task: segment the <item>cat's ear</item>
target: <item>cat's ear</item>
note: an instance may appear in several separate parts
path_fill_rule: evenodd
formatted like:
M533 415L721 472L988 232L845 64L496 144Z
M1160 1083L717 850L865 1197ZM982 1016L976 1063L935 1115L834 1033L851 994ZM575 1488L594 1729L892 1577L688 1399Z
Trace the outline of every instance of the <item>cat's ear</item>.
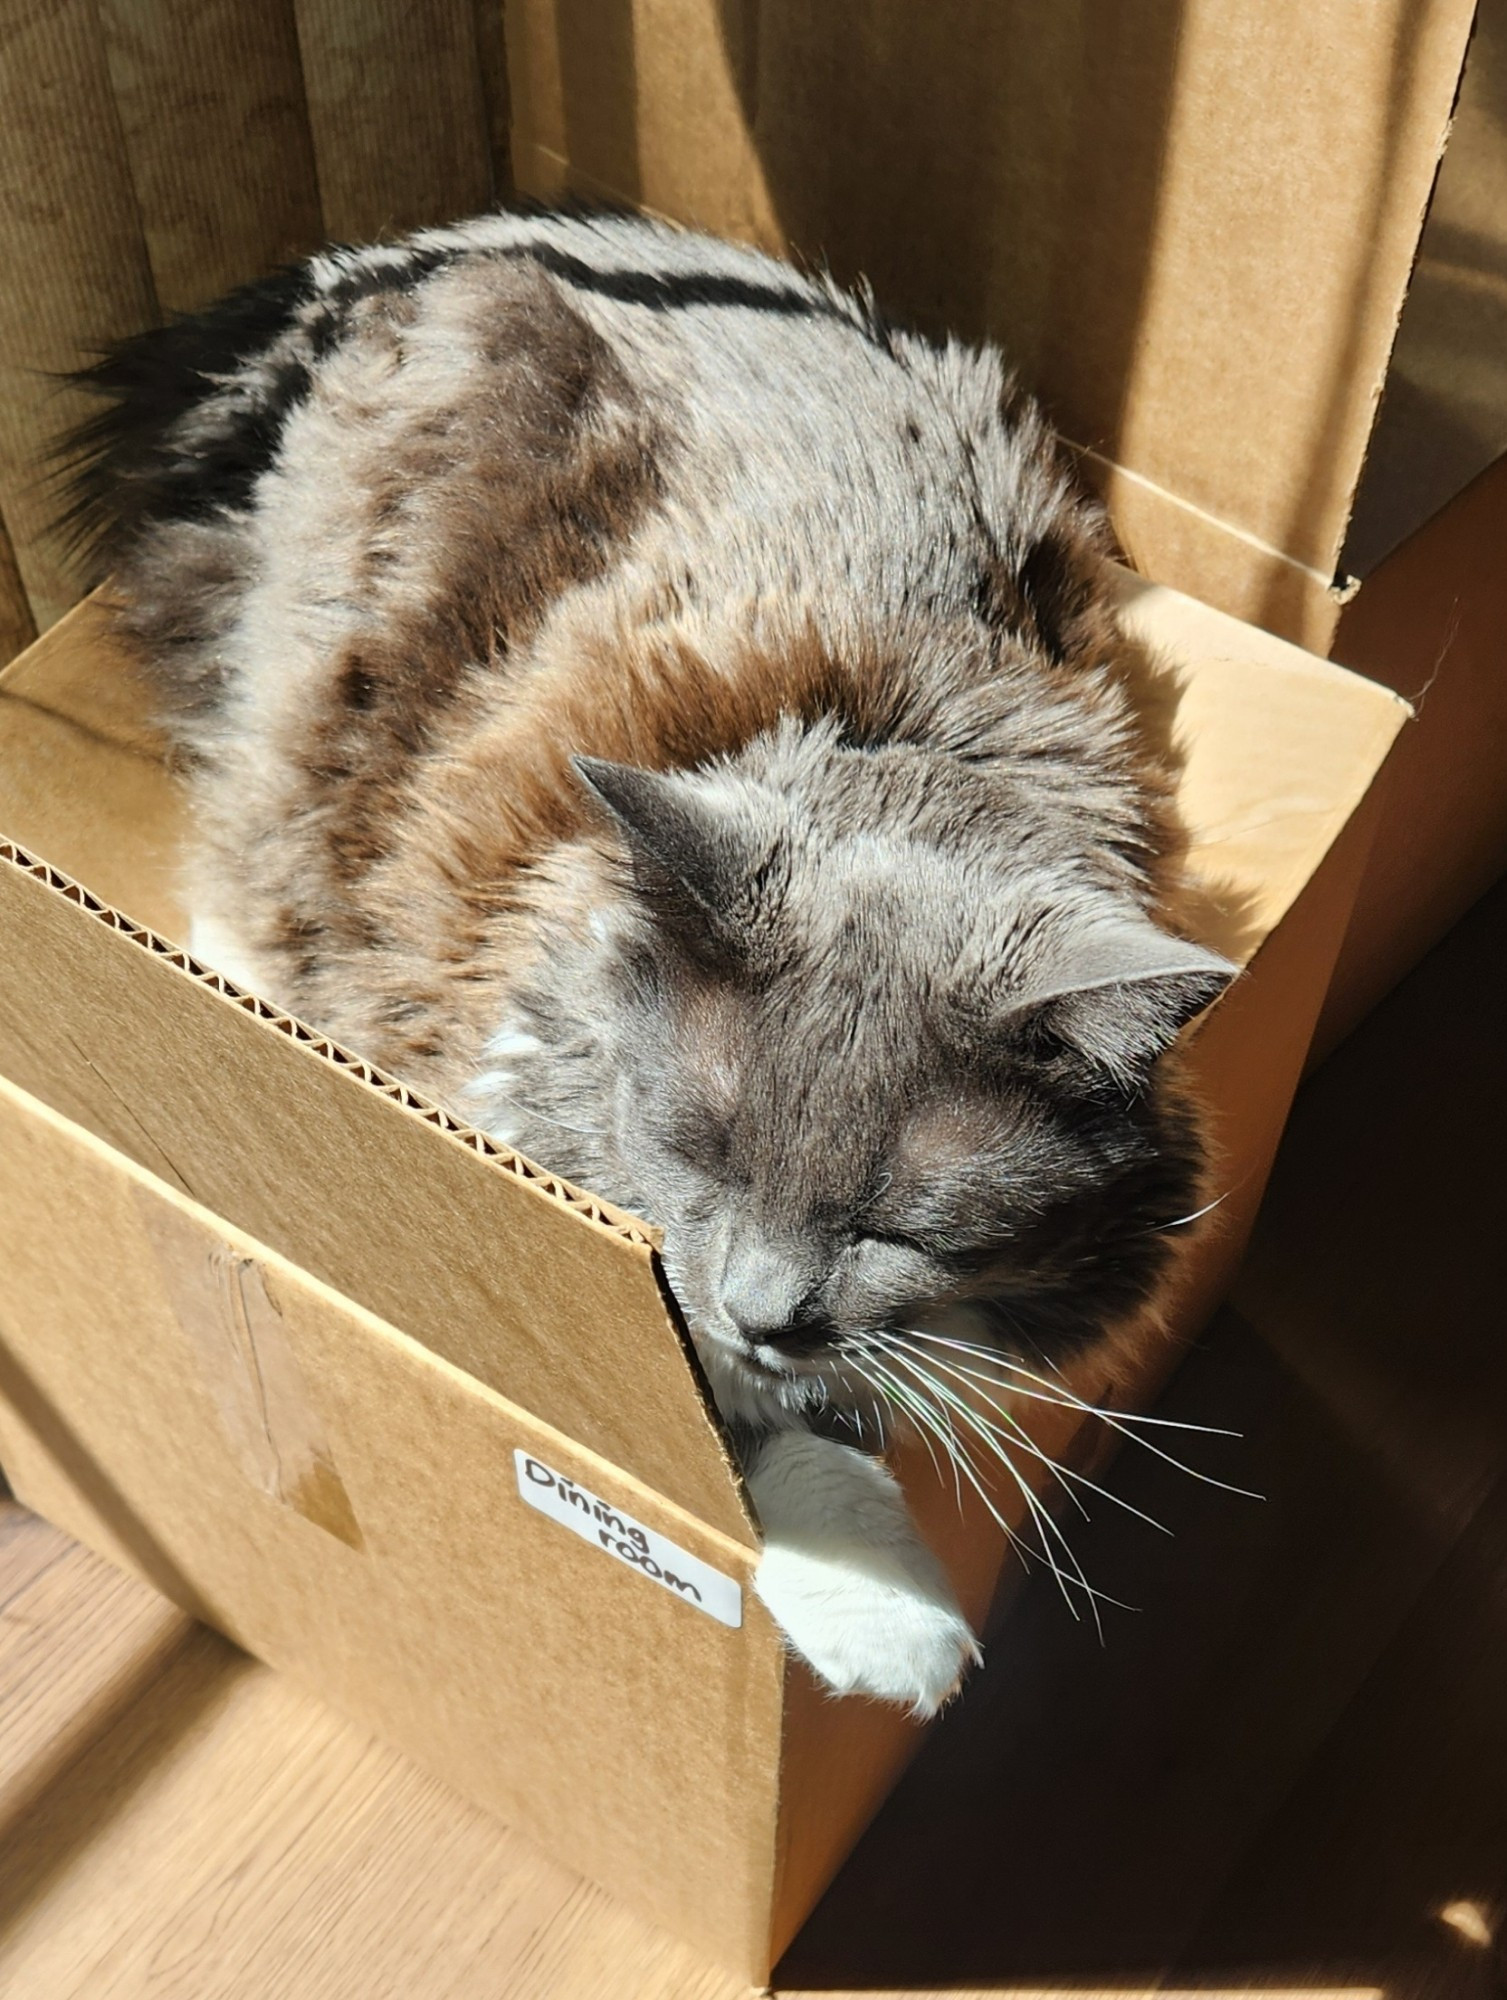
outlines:
M584 783L608 809L627 840L634 864L635 886L654 914L694 933L699 927L707 942L732 943L745 913L750 883L758 863L757 845L733 802L723 802L681 777L578 755L571 760Z
M1170 936L1136 912L1095 921L1063 940L1030 980L1010 1012L1011 1026L1044 1031L1070 1046L1125 1085L1134 1084L1188 1022L1219 996L1238 974L1238 968L1213 950Z

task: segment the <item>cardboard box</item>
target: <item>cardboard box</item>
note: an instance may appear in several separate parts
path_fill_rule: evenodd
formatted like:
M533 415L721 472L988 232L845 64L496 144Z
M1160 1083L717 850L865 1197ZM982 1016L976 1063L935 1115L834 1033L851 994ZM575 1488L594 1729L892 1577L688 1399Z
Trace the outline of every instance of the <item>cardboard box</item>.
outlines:
M749 1587L760 1538L659 1269L653 1231L463 1128L402 1086L188 959L173 887L183 808L94 606L82 605L0 677L0 1459L26 1502L358 1718L547 1848L759 1983L919 1741L911 1722L876 1703L830 1700L793 1661ZM1173 1332L1186 1338L1224 1284L1260 1195L1365 856L1368 790L1407 711L1394 696L1174 594L1121 575L1124 623L1179 673L1172 709L1205 936L1251 969L1198 1029L1194 1053L1215 1112L1229 1202L1188 1273ZM1006 1549L995 1526L920 1457L902 1467L914 1507L979 1620L994 1596ZM1020 1414L1050 1452L1093 1449L1073 1415L1028 1404ZM1143 1357L1141 1389L1167 1366L1176 1342Z
M1384 778L1374 844L1316 1036L1315 1057L1328 1053L1465 914L1507 868L1507 670L1507 457L1488 467L1437 516L1386 557L1342 616L1333 656L1408 697L1417 709Z

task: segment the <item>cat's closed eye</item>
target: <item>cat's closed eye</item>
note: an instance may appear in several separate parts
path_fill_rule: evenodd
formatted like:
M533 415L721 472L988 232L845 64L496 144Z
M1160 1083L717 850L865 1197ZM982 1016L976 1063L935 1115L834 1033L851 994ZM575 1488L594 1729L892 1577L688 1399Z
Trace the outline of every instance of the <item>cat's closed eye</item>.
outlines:
M926 1255L926 1247L916 1236L907 1234L900 1228L888 1226L866 1225L856 1239L858 1249L872 1248Z
M935 1268L935 1247L925 1243L915 1236L884 1230L867 1229L855 1238L852 1252L860 1279L867 1282L908 1289L918 1281L929 1283Z
M998 1252L1009 1233L1002 1225L991 1226L983 1214L972 1214L948 1222L922 1212L911 1225L886 1222L866 1224L857 1240L860 1253L867 1251L868 1260L876 1265L882 1262L899 1270L923 1263L931 1269L944 1262L956 1277L982 1267Z
M664 1137L665 1150L680 1163L702 1173L721 1174L727 1169L730 1156L730 1135L726 1121L707 1111L682 1111L670 1123Z

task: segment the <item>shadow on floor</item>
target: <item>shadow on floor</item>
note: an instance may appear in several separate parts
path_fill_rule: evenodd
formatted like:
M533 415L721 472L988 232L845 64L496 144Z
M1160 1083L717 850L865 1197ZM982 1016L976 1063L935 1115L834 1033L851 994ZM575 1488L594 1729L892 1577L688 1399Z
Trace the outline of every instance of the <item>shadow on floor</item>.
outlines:
M50 1754L8 1795L0 1826L0 1944L11 1935L49 1886L155 1776L188 1734L228 1697L238 1676L252 1667L252 1662L219 1636L164 1609L161 1627L109 1689L64 1729ZM66 1638L59 1634L60 1657Z

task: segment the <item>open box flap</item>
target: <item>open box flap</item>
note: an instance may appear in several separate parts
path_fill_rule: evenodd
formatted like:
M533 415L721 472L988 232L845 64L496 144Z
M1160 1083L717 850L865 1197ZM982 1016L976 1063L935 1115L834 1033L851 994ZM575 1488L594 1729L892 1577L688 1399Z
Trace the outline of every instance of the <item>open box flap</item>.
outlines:
M1507 7L1480 6L1455 113L1395 344L1384 396L1341 558L1344 575L1367 579L1385 558L1416 534L1507 449L1507 119Z
M92 598L75 607L0 675L0 828L90 887L91 892L169 938L187 934L177 896L177 875L187 825L182 790L164 780L164 744L144 715L140 684L122 671L103 610Z
M711 0L628 10L614 32L581 36L567 0L510 0L506 10L515 182L526 195L605 197L828 264L844 282L866 277L885 310L932 333L997 338L1065 436L1132 476L1113 496L1116 525L1140 569L1310 643L1324 637L1324 589L1332 582L1457 89L1476 0L1265 0L1260 7L1122 0L1116 6L965 0L916 7Z
M133 924L12 844L0 842L0 930L8 959L0 986L0 1069L56 1110L545 1422L722 1532L753 1546L754 1530L724 1442L661 1286L652 1240L644 1229L486 1140L294 1021L233 993L169 942Z
M1245 966L1282 921L1369 790L1411 708L1395 693L1185 596L1116 568L1114 573L1121 628L1142 645L1149 664L1171 674L1170 713L1164 713L1178 766L1177 802L1189 839L1187 867L1193 898L1189 913L1200 939ZM1161 688L1152 697L1165 711L1170 692Z

